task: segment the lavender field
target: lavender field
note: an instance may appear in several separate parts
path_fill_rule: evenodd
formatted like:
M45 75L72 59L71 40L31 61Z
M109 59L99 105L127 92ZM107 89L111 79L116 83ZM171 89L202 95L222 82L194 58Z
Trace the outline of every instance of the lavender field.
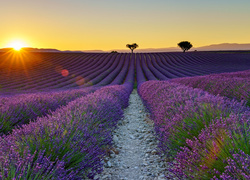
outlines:
M136 89L153 123L155 135L159 142L157 152L164 154L162 161L170 164L166 171L171 173L172 178L181 179L246 179L250 179L250 53L223 53L203 52L173 53L41 53L10 53L0 53L0 179L95 179L96 175L101 173L103 169L103 160L108 154L114 143L113 133L124 116L124 111L129 105L129 98L132 91Z

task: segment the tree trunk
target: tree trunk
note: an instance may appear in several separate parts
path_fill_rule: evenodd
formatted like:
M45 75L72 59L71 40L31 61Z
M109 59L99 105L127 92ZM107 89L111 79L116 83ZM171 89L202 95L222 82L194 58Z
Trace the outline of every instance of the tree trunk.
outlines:
M183 50L184 54L186 50Z
M131 50L133 54L133 49L131 49Z

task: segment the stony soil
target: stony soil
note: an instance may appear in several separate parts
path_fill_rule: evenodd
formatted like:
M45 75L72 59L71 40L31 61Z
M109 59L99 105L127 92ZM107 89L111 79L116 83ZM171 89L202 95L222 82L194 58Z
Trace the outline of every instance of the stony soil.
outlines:
M114 133L113 139L115 144L114 148L110 152L110 156L105 158L104 171L99 175L95 176L95 179L106 180L161 180L166 179L165 174L169 174L166 171L168 165L163 159L157 150L157 141L154 134L153 123L148 117L141 100L135 89L130 96L130 105L124 111L124 119L120 121L118 127Z

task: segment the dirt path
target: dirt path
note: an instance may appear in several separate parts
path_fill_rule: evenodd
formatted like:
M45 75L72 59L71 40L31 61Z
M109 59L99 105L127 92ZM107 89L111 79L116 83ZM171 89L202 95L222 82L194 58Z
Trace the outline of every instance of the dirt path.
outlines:
M166 172L166 163L163 162L161 157L157 153L157 141L154 135L153 124L149 118L148 118L141 100L135 89L130 96L130 103L129 107L125 109L124 114L124 119L120 121L118 128L115 132L114 137L115 147L111 153L111 157L105 159L106 163L105 164L103 173L95 177L96 179L99 178L102 180L161 180L165 179L163 172Z

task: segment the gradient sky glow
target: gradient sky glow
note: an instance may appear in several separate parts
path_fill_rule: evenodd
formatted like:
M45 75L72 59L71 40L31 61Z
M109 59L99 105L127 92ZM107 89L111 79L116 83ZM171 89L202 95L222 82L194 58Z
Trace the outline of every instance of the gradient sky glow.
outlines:
M16 40L24 42L27 46L41 48L56 48L62 50L97 50L126 49L126 44L136 42L140 48L157 48L176 47L178 42L184 40L188 40L196 47L212 44L227 43L250 43L250 0L163 0L6 0L1 2L0 13L0 48L6 47L11 42Z

